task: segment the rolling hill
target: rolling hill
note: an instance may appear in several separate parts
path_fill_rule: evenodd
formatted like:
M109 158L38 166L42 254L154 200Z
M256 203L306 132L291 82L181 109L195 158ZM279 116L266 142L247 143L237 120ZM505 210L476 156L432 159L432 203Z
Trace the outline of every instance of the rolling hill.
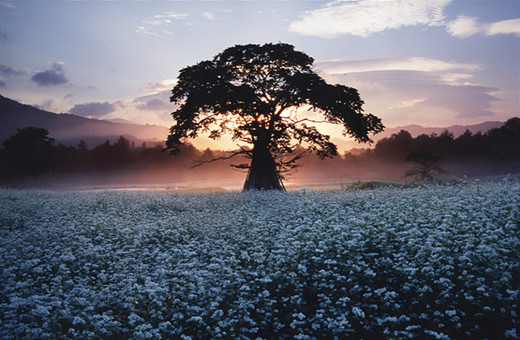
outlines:
M53 138L58 142L67 145L75 145L81 140L85 141L91 148L107 140L113 141L121 135L135 142L160 142L164 140L168 133L168 128L162 126L152 125L142 125L129 123L113 122L96 119L91 119L70 114L58 114L42 110L29 105L25 105L0 95L0 144L18 131L17 129L31 126L43 128L49 130L49 136Z
M406 130L414 137L423 134L429 135L433 133L437 134L441 134L443 131L447 130L452 133L456 137L461 136L467 129L474 134L478 132L484 133L493 128L497 128L503 125L503 122L495 121L488 121L479 124L471 125L454 125L446 127L425 127L418 125L411 125L401 126L393 128L388 128L375 138L380 139L385 137L389 137L393 134L397 133L402 130Z

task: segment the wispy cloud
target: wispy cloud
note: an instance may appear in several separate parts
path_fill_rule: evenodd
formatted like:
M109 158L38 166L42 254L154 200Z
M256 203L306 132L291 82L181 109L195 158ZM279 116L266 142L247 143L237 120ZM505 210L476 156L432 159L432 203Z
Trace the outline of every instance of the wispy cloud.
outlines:
M328 4L323 8L302 13L300 20L293 22L290 26L290 31L304 35L316 36L330 38L345 34L367 37L375 33L390 29L396 29L406 26L414 26L418 25L429 26L441 26L444 22L444 9L452 0L398 0L392 1L370 0L360 0L356 1L335 1Z
M444 73L440 75L440 78L443 83L451 85L472 85L477 86L479 85L470 81L469 80L473 78L472 74L465 73L447 72L449 73Z
M159 14L149 18L142 21L142 25L137 26L136 32L147 35L158 36L162 33L172 35L172 32L164 28L171 24L175 20L183 20L188 17L188 13L179 13L174 11L170 11L163 14Z
M491 108L493 102L500 101L494 94L500 92L498 88L474 85L458 85L456 86L448 84L432 84L431 87L435 94L428 96L426 100L413 106L416 108L441 108L453 112L457 118L474 118L494 115Z
M168 102L158 98L154 95L155 96L147 96L138 98L134 100L135 105L136 103L136 108L139 110L152 111L158 111L171 110L172 106Z
M216 18L216 17L213 13L209 12L205 12L201 15L204 17L209 20L215 20Z
M447 26L447 32L453 36L461 38L465 38L478 33L481 29L477 23L477 19L473 17L459 16L456 20L449 22Z
M13 4L12 2L0 1L0 7L2 7L12 9L16 9L16 8Z
M405 108L412 107L415 105L425 101L425 98L416 98L418 99L403 100L399 101L395 106L390 106L389 109L400 109Z
M393 70L408 71L439 72L454 70L476 71L482 68L476 64L471 64L448 62L440 60L420 57L412 57L410 58L383 58L366 60L350 61L329 61L316 63L316 69L325 71L330 74L342 74L377 71L389 71Z
M2 64L0 64L0 75L5 76L14 76L21 75L25 73L24 71L16 70L9 66Z
M399 29L406 26L445 26L447 32L454 37L465 38L479 33L488 36L503 34L512 34L520 37L520 18L505 20L493 23L479 23L478 18L461 15L452 21L446 21L444 11L453 0L395 0L391 1L377 0L353 0L345 1L338 0L327 3L323 8L304 12L300 15L300 19L291 23L289 31L304 35L331 38L347 34L363 37L367 37L375 33L393 29Z
M513 19L501 21L494 23L486 25L485 33L486 35L507 34L513 34L520 37L520 18L516 18L518 19Z
M329 61L316 63L316 69L329 81L342 83L358 88L364 99L374 107L373 111L387 117L394 117L397 121L399 117L425 116L431 116L432 121L436 116L446 120L454 116L460 118L474 118L492 115L492 103L499 100L495 95L501 91L497 88L484 86L471 82L475 75L483 67L477 64L450 62L441 60L425 58L387 58L379 59L352 61Z
M380 102L379 109L382 115L393 117L417 117L421 120L437 121L438 123L454 117L471 119L493 115L492 104L500 100L496 95L501 91L497 88L455 81L446 81L443 73L433 73L414 71L383 71L375 73L360 73L355 75L356 79L379 82L385 91L369 91L359 87L367 102Z
M166 79L162 81L154 83L146 83L148 84L144 87L147 91L148 90L153 92L150 94L155 94L166 91L170 91L177 82L177 79Z
M479 24L476 17L468 17L461 15L457 19L452 21L447 24L447 32L455 37L461 38L465 38L479 33L488 36L503 34L512 34L520 37L520 18L505 20L489 24Z
M134 103L136 109L140 110L153 111L165 111L172 112L172 105L169 100L171 93L171 89L173 85L176 81L172 79L166 79L161 82L157 83L148 83L145 88L153 91L146 95L141 96L133 100L133 105Z
M143 111L146 111L146 117L153 117L155 122L165 126L171 125L171 112L175 109L176 105L170 103L169 98L171 94L171 88L172 80L166 80L159 83L151 83L146 86L146 89L153 91L151 93L141 96L128 103L126 116L134 121L141 121L143 116Z

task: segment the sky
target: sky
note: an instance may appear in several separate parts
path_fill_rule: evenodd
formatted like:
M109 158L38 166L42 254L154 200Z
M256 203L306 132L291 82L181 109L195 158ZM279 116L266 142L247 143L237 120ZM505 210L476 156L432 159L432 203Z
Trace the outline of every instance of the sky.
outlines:
M314 70L330 83L338 83L357 88L365 104L365 110L381 118L385 126L392 127L414 124L433 127L475 124L486 121L503 121L520 114L520 0L372 0L328 1L297 0L277 1L122 1L34 1L0 0L0 95L56 113L69 113L97 119L120 119L146 124L172 125L171 113L175 108L169 101L169 94L181 69L212 58L228 47L240 44L288 43L315 59ZM339 129L331 129L334 138L340 139ZM229 141L223 140L220 145L224 149Z

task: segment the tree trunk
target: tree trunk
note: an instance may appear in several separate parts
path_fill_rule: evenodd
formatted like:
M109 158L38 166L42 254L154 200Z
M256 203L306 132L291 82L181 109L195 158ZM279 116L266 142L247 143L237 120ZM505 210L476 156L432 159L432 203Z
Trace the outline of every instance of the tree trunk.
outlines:
M246 180L243 187L243 191L255 189L260 190L286 190L283 184L277 169L276 164L272 155L266 146L254 145L251 165Z

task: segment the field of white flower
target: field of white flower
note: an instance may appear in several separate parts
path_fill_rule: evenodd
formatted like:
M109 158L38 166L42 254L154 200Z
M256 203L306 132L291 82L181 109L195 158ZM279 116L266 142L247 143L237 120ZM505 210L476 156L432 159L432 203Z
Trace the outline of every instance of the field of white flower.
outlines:
M459 185L329 192L266 192L193 194L169 192L68 192L25 190L0 190L0 338L164 338L203 339L234 338L240 339L273 338L289 339L358 338L394 338L481 339L519 338L520 250L520 183L511 179L496 183L474 183Z

